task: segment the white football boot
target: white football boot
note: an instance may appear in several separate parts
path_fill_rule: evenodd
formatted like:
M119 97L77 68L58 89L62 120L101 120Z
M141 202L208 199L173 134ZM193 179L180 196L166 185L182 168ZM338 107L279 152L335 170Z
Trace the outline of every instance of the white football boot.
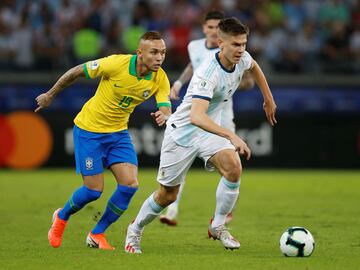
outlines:
M140 254L142 253L140 245L142 233L142 231L133 230L132 225L131 223L128 227L127 232L125 246L125 252L130 253L135 253Z
M220 240L225 248L231 250L235 249L239 249L240 245L240 242L231 235L227 228L223 225L216 227L215 228L211 226L212 222L212 220L211 219L210 224L208 230L208 234L209 238L213 238L215 240Z

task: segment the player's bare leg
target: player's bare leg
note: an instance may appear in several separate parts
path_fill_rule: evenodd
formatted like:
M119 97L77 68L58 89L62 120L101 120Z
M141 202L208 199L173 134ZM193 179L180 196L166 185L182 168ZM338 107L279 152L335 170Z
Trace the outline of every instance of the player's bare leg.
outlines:
M232 210L238 198L239 192L241 169L242 169L240 159L238 155L234 150L226 149L217 153L209 160L218 170L222 176L217 188L216 195L216 207L214 217L211 221L208 230L208 236L220 240L225 248L236 249L240 247L240 243L231 235L225 225L226 217Z
M159 190L150 195L145 201L142 206L138 214L133 222L129 226L127 232L125 243L125 252L130 253L142 253L141 246L141 237L145 226L150 223L156 218L157 218L163 209L175 201L180 185L171 187L160 185Z
M161 215L160 216L159 218L161 223L168 224L166 225L172 226L176 226L178 222L177 223L177 218L179 210L179 205L185 182L183 182L180 186L176 201L171 204L167 207L165 211L166 211L165 214Z

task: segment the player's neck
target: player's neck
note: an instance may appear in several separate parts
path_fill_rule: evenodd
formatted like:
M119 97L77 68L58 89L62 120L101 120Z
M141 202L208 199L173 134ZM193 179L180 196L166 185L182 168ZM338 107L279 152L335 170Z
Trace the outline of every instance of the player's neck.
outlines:
M232 70L234 68L235 64L231 62L224 56L223 52L220 51L219 54L219 58L220 62L222 65L224 67L229 70Z
M218 42L214 43L208 40L206 40L206 48L209 49L213 49L218 47L218 43L216 43Z
M136 71L137 77L142 78L148 75L151 71L148 67L141 62L140 59L137 59L136 67Z

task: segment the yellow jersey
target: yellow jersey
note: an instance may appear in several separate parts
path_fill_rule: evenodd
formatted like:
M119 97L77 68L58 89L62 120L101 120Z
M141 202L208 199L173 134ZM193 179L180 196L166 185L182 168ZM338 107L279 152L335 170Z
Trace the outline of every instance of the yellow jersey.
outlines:
M93 97L86 102L74 120L74 123L80 128L91 132L102 133L111 133L127 129L129 118L135 107L154 95L157 103L157 107L166 106L172 106L169 99L170 89L170 84L166 74L161 67L157 72L152 72L143 78L138 78L136 72L136 65L137 55L126 55L118 54L85 63L83 67L87 78L93 78L101 76L101 80Z

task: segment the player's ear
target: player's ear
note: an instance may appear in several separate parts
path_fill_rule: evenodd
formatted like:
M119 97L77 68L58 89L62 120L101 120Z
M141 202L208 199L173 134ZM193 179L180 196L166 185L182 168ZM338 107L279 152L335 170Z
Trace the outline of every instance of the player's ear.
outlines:
M206 32L206 23L203 23L202 26L202 30L205 35Z
M219 37L218 40L218 46L221 50L223 48L224 44L224 40L223 39Z
M141 53L141 49L137 49L136 52L137 55L140 56L141 56L142 52Z

